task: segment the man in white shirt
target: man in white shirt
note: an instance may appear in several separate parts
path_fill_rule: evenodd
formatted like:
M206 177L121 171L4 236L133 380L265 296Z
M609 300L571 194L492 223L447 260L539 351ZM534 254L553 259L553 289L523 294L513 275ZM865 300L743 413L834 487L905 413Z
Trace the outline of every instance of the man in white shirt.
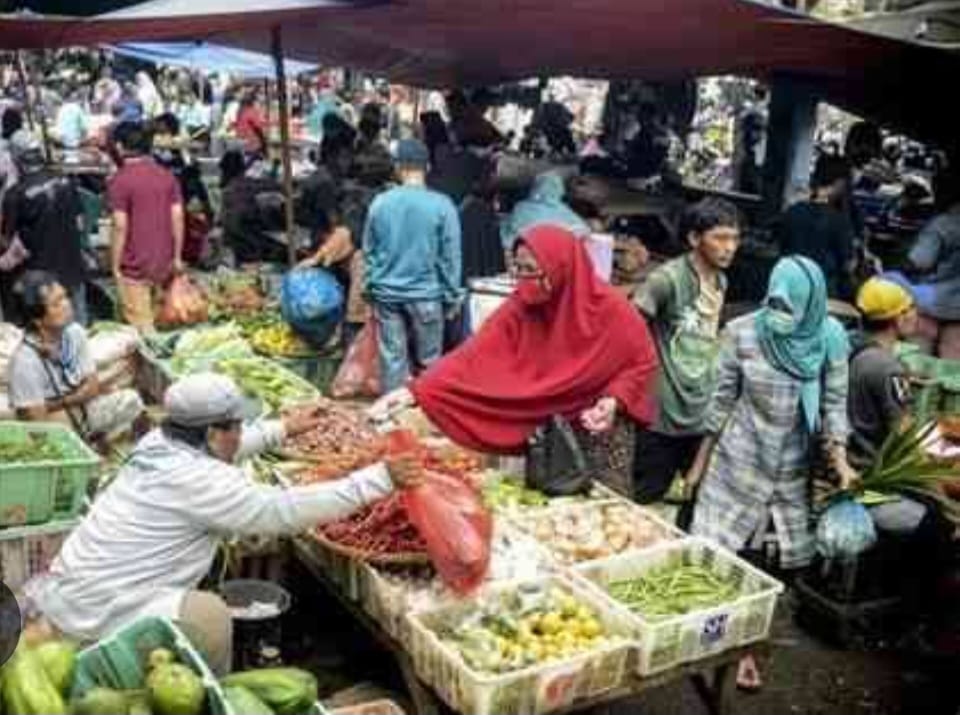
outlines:
M94 502L92 509L66 541L47 578L29 592L52 625L77 639L98 639L136 619L147 616L167 617L183 623L219 674L229 671L232 626L228 609L220 597L196 589L209 570L222 537L255 534L294 534L320 523L337 520L389 494L394 484L405 485L416 469L406 460L374 465L337 481L288 489L252 483L233 462L276 445L287 436L305 432L319 425L319 408L272 421L242 426L243 395L228 377L200 373L182 379L169 388L165 396L166 422L141 440L114 481Z

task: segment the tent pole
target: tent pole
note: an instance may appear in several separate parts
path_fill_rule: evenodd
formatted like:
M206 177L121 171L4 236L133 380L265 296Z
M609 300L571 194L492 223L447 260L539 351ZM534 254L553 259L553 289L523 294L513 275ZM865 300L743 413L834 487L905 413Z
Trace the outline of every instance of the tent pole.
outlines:
M31 132L35 129L32 102L30 98L30 89L27 81L23 57L18 49L15 53L15 64L18 77L24 96L24 107L29 129Z
M281 154L283 173L283 188L285 200L285 226L287 235L288 255L291 268L297 264L297 250L295 239L293 184L289 127L289 112L285 70L283 59L282 35L280 25L275 25L272 29L272 49L276 71L277 91L279 103L279 113L281 148Z

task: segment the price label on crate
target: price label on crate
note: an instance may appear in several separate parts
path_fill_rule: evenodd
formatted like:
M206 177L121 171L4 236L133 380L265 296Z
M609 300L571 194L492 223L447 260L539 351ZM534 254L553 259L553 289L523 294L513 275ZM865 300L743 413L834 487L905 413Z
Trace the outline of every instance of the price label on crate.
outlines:
M710 647L723 640L726 636L729 620L729 614L725 613L711 616L704 620L700 637L701 643L704 647Z
M577 681L583 666L583 662L579 662L563 669L552 669L538 681L538 710L546 711L560 708L574 700Z

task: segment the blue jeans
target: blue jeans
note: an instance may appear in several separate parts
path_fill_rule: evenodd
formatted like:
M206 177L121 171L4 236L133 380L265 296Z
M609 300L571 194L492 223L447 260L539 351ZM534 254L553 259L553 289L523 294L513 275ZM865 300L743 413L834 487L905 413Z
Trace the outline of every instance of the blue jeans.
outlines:
M413 373L420 372L442 356L444 325L443 307L441 301L420 301L407 303L374 303L374 311L379 332L379 350L382 390L386 393L404 385Z

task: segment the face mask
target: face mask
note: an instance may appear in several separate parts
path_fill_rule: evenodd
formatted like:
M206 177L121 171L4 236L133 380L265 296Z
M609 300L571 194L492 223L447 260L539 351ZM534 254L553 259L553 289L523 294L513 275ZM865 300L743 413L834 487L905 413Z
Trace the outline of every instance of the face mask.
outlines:
M551 298L550 292L543 287L541 279L537 278L524 278L519 280L516 289L516 294L523 304L527 306L536 306L546 304Z
M767 307L766 322L772 332L779 335L788 335L794 331L796 326L796 320L792 314L782 310Z

